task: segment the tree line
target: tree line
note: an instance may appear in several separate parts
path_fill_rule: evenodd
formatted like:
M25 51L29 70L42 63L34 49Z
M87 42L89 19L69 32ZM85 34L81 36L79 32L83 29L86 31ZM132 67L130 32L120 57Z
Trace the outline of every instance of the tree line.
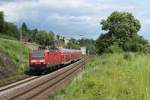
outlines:
M16 25L10 22L5 21L4 16L4 12L2 11L0 11L0 34L15 38L15 39L19 40L24 37L28 39L28 42L34 42L40 45L45 46L49 46L53 48L55 45L56 40L54 40L54 36L56 34L52 32L48 32L43 30L38 30L37 28L33 29L30 29L24 21L21 26L21 27L18 28ZM72 38L69 41L69 43L65 44L64 48L76 49L80 49L81 46L86 46L90 53L95 53L95 41L92 39L78 39L80 40Z
M17 38L18 40L20 35L19 34L19 29L18 31L17 26L10 22L5 21L4 18L4 14L1 10L0 13L0 32L1 34L11 36Z
M140 52L149 53L150 51L150 45L147 39L146 41L142 36L141 37L138 33L141 27L140 21L133 16L132 13L125 12L121 12L115 11L116 12L112 12L112 14L105 19L101 20L100 24L101 24L102 27L101 27L105 32L106 33L102 33L96 40L90 39L75 39L71 38L68 44L65 45L66 48L78 49L82 46L86 46L87 48L91 54L97 54L95 53L101 54L105 53L122 52ZM19 40L20 38L21 33L22 33L22 37L27 37L29 42L35 42L41 45L47 46L48 45L54 46L54 33L52 32L43 31L36 29L29 29L25 22L21 24L23 25L19 28L14 24L10 22L5 21L4 16L4 14L1 10L0 13L0 34L1 34L13 37Z
M20 40L20 39L25 37L26 38L28 39L28 42L35 42L41 45L47 46L48 45L52 45L54 42L54 33L52 32L50 32L39 30L36 28L37 29L32 29L28 28L28 27L24 21L19 29L15 24L14 24L10 22L6 21L5 22L4 16L4 12L2 11L0 11L0 34L3 35L4 35L15 38L15 39Z
M78 39L75 39L71 38L69 42L65 47L67 48L80 49L80 47L86 47L87 51L87 53L92 54L96 54L96 49L95 44L96 44L95 40L91 39L84 38L80 39L76 40Z

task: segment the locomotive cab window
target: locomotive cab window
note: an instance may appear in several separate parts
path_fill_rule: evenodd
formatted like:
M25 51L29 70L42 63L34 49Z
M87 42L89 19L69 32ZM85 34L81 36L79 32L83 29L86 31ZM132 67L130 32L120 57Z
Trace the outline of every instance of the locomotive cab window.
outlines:
M38 51L36 52L32 52L32 58L40 58L44 57L44 52L42 51Z

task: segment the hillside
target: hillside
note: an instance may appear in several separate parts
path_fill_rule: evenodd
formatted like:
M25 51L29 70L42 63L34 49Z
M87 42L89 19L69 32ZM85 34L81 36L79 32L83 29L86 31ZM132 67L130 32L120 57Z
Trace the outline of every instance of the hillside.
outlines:
M26 71L28 67L28 59L29 51L28 47L18 41L5 39L1 38L0 39L0 74L2 79L4 76L9 77L11 75L21 74L24 73L25 69Z
M55 98L55 100L149 100L150 98L150 70L150 63L149 61L150 55L142 54L126 53L124 54L108 54L96 57L96 58L91 61L86 67L85 71L82 72L77 78L73 80L69 86L64 90L63 90L59 93L53 97L54 96L50 96L50 98Z

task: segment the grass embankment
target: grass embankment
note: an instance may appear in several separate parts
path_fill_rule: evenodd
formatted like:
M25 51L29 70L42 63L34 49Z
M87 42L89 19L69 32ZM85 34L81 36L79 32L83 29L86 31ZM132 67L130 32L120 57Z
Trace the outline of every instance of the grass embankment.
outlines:
M23 44L18 41L5 39L0 38L0 51L9 56L12 61L16 66L16 73L22 73L26 70L28 65L28 61L29 49ZM3 63L5 63L4 61Z
M87 64L86 67L85 71L72 81L70 85L64 90L63 90L59 93L55 94L54 96L50 96L50 99L63 100L150 100L150 60L149 62L150 55L138 54L112 54L108 55L104 55L94 58L91 63Z
M18 40L16 38L6 35L0 33L0 38L12 40Z

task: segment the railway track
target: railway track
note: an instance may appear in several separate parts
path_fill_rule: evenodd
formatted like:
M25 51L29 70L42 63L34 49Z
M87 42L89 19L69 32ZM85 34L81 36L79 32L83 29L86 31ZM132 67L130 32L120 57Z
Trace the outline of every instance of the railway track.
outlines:
M5 86L1 86L0 88L0 92L2 92L11 88L15 87L19 85L27 82L35 79L40 78L37 76L31 76L33 77L29 77L15 82L7 85Z
M81 71L83 67L82 67L85 63L86 62L85 58L82 59L74 63L56 71L49 74L38 77L39 76L32 77L30 78L14 84L0 88L0 100L39 100L43 99L45 100L47 98L47 94L54 91L55 90L59 87L64 85L68 80L72 79L72 77L76 75L79 71Z

